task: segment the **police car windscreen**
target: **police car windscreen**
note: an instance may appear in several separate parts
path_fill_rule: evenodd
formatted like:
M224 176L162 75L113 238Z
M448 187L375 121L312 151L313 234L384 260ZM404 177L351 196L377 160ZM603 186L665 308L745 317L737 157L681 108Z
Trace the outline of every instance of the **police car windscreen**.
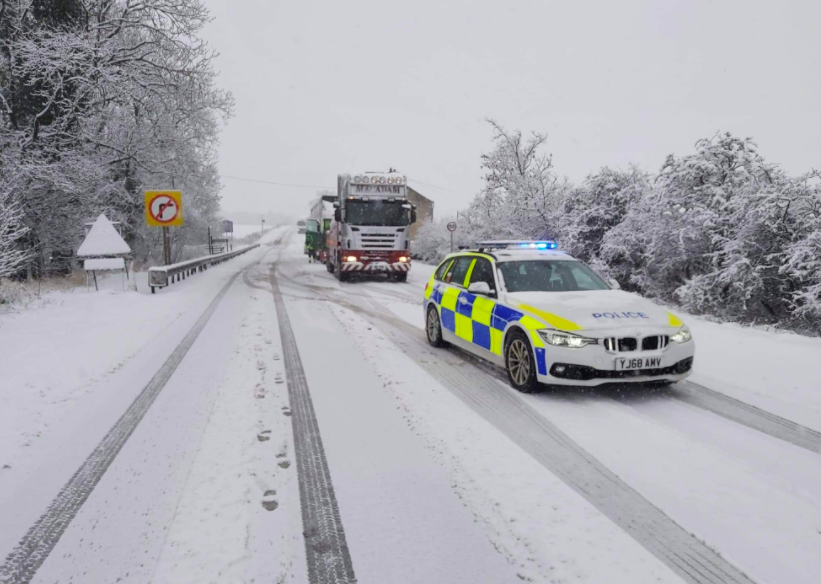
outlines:
M540 260L536 261L516 261L504 262L497 264L502 275L508 292L528 292L532 291L555 292L602 290L611 288L584 264L574 261L557 261Z
M347 223L353 225L372 226L389 225L404 226L409 224L409 210L403 207L403 202L363 201L348 201L346 205L346 215L345 219Z

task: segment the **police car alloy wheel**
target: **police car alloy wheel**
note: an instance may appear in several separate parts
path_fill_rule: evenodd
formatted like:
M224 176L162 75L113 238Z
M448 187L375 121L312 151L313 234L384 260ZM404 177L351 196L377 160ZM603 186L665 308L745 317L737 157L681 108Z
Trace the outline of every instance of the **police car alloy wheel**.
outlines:
M518 331L513 331L510 336L505 347L505 362L509 380L514 389L526 393L530 393L536 390L538 386L536 375L536 367L530 345L525 335Z
M435 347L442 347L444 344L442 337L441 325L438 313L435 307L429 307L426 319L426 330L428 342Z

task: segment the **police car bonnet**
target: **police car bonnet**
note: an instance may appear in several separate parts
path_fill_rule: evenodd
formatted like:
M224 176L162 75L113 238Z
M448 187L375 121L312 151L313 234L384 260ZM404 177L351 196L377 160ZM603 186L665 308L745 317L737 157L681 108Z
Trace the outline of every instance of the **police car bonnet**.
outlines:
M611 329L626 327L669 327L670 323L668 312L650 301L631 293L619 290L600 290L583 292L528 292L508 293L506 297L510 306L532 307L573 322L584 330Z

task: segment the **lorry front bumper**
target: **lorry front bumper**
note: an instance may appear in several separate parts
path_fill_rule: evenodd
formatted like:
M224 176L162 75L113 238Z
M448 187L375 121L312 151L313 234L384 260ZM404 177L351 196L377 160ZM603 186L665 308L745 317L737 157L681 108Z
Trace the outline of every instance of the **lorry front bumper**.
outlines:
M382 261L368 262L358 262L342 262L341 266L342 272L364 272L368 273L379 272L408 272L410 268L410 262L399 262L391 263Z

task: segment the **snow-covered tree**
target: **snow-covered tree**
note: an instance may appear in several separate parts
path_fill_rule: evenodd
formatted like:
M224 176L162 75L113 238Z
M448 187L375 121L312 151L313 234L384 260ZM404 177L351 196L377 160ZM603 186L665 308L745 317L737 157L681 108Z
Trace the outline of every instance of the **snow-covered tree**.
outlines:
M216 219L220 184L215 169L219 117L231 114L232 96L216 88L212 63L214 54L198 36L209 17L200 0L147 0L135 3L122 0L67 0L58 3L3 0L0 4L0 184L15 184L22 203L29 245L39 250L72 250L81 236L83 220L103 212L124 224L126 236L140 253L151 255L152 234L142 226L142 190L175 186L185 192L186 228L174 231L177 238L205 237L201 226Z
M555 219L570 185L555 174L551 156L542 153L547 137L543 134L534 133L525 139L520 131L509 131L493 120L487 120L493 129L494 150L482 156L482 167L486 173L484 177L485 186L465 212L460 212L460 231L470 234L473 239L554 238L559 235L559 227Z
M639 201L650 193L652 187L649 175L634 166L625 171L603 168L597 174L589 175L582 185L573 189L565 199L561 211L560 236L562 248L571 252L574 256L587 261L592 261L599 256L605 236L612 229L622 223L628 212Z
M16 201L8 188L0 191L0 279L16 274L30 258L32 254L31 250L22 245L22 241L28 230L23 223L23 213L22 206Z

